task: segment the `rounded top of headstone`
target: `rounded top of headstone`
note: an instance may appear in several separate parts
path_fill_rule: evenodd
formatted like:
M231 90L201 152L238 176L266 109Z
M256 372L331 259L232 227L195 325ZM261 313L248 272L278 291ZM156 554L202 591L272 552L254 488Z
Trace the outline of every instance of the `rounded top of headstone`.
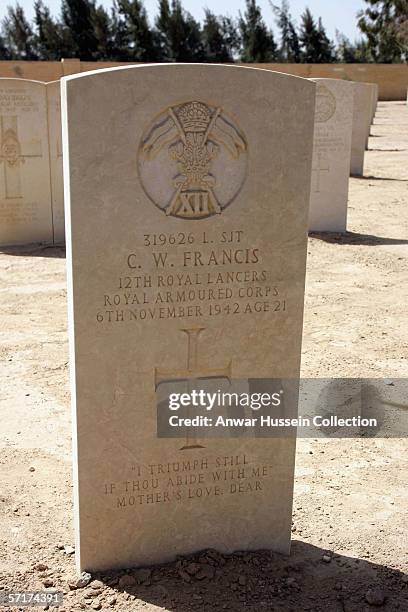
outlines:
M9 84L13 86L17 84L24 85L30 84L31 85L38 85L43 86L46 84L45 82L36 80L20 78L16 77L0 77L1 86L3 86Z
M305 87L307 83L311 83L312 79L264 68L230 64L193 63L174 62L170 63L162 63L140 64L113 67L72 74L61 77L61 82L67 82L83 80L92 77L110 75L114 76L123 73L147 71L163 71L167 72L171 71L176 72L179 70L187 71L204 72L210 70L214 72L221 72L225 73L233 71L258 73L263 75L268 74L270 79L278 79L294 83L302 83Z

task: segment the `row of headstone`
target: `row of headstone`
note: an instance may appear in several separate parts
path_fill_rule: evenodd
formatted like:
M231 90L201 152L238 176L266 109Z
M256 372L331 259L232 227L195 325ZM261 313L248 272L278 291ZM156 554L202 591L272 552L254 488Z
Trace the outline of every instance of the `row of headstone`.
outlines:
M313 80L317 82L315 117L313 159L309 219L309 232L345 232L347 228L347 212L349 176L363 176L364 157L368 142L371 124L374 118L378 97L378 86L373 84L323 78Z
M49 83L19 79L1 78L0 83L0 121L1 153L0 162L3 167L0 173L0 245L19 244L34 242L61 244L65 241L60 113L60 81ZM331 79L313 79L317 84L315 123L315 137L311 184L310 218L309 231L345 231L347 218L348 176L347 162L351 176L362 176L365 150L367 146L370 127L374 116L378 98L378 85Z
M61 122L60 99L60 81L46 83L21 79L0 78L0 246L32 243L59 244L65 241L63 191Z
M293 437L230 437L198 439L158 438L156 429L162 407L156 391L202 387L208 379L227 385L236 380L248 390L271 390L271 381L299 378L310 189L312 175L311 225L326 230L345 231L348 181L352 147L364 155L375 94L370 86L329 79L309 80L265 70L233 66L173 64L104 70L63 79L63 140L66 186L69 317L75 464L76 553L80 571L165 562L179 554L211 548L226 552L267 548L287 553L290 544L295 444ZM5 79L0 82L1 160L0 243L57 242L64 239L58 85ZM296 392L288 390L278 416L291 418L297 410Z

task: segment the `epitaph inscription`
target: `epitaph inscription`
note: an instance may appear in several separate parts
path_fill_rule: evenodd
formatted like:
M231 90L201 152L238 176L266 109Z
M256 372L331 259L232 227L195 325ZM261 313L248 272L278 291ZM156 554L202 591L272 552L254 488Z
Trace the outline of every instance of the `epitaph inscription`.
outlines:
M256 461L251 455L241 455L213 456L203 455L194 459L188 457L167 463L151 463L147 465L132 463L127 477L116 481L104 482L100 492L114 511L127 512L134 510L141 506L178 506L182 508L185 503L201 504L207 500L215 502L220 498L229 497L242 503L242 498L251 497L261 499L273 477L274 465L266 465Z

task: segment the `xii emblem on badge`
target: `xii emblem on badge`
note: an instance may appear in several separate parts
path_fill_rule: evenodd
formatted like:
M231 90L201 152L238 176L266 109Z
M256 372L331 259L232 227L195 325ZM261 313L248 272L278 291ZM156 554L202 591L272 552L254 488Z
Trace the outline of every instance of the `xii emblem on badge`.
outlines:
M247 143L244 135L234 122L221 108L199 101L189 101L179 105L169 107L153 120L143 135L139 148L138 157L139 176L145 192L154 203L168 215L186 219L200 219L221 213L237 196L245 180L247 164Z

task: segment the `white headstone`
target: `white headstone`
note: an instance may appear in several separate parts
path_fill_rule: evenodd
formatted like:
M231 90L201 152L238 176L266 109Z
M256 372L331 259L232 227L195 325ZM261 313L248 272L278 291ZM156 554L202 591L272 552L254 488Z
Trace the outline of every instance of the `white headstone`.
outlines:
M364 169L364 156L369 134L371 121L371 103L372 89L371 84L359 82L353 82L354 86L354 101L353 122L350 167L350 174L356 176L362 176Z
M372 83L367 83L370 88L370 99L368 112L367 123L367 129L365 149L368 150L368 146L372 123L375 112L374 108L375 104L376 88L376 84Z
M34 242L53 243L53 237L48 139L47 104L44 83L20 79L0 78L0 245L14 245Z
M379 88L378 84L373 84L372 95L372 111L371 122L372 124L376 113L376 112L378 101L378 92Z
M197 387L209 376L228 385L230 380L269 379L299 376L315 87L310 81L270 71L232 66L174 64L141 66L101 71L63 79L63 124L72 390L74 416L76 547L78 568L90 570L147 564L174 559L175 555L210 548L227 551L269 548L283 552L289 551L295 444L293 439L222 438L201 440L157 438L157 387L163 391L176 379L183 388ZM297 407L294 398L286 400L285 411Z
M64 197L63 174L62 145L61 111L60 92L60 81L55 81L46 84L48 108L49 140L51 181L53 218L54 244L63 244L65 240L64 213Z
M354 92L353 84L342 79L312 79L317 83L313 157L309 220L309 230L313 232L346 232L348 191Z

